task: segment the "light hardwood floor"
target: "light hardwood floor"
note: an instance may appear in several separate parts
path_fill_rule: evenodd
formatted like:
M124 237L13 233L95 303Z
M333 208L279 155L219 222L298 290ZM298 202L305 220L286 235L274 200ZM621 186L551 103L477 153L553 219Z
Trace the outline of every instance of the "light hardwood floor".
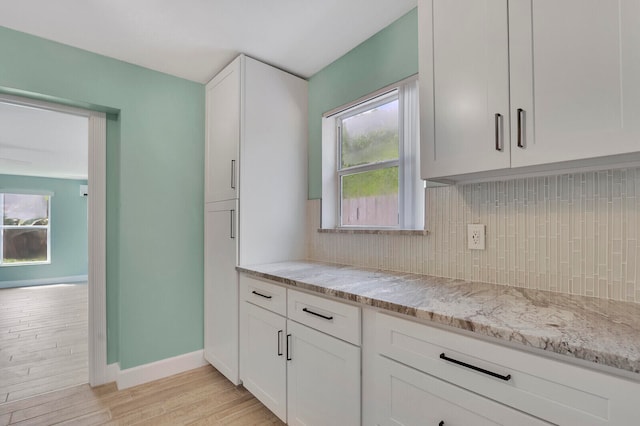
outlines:
M5 289L0 289L0 403L12 401L55 390L88 382L88 299L87 285L83 284L55 285Z
M121 425L284 425L281 421L248 392L242 387L236 387L212 367L206 366L153 382L118 391L115 384L109 384L92 389L86 384L18 401L0 405L0 425L51 425L55 424L76 425L94 425L98 424Z

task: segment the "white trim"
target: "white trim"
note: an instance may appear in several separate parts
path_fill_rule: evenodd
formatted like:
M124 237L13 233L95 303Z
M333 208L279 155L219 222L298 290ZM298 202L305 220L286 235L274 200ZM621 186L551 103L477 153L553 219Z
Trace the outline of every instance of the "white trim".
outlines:
M337 161L337 144L335 143L337 136L336 117L324 117L322 120L322 192L321 215L321 228L333 229L338 227L339 210L338 193L338 183L335 178L335 165Z
M363 96L353 101L330 110L323 113L322 118L330 117L338 114L345 110L350 109L360 104L368 102L381 95L399 88L404 85L418 80L419 74L415 74L406 78L386 86L371 93Z
M89 385L96 386L108 382L107 363L106 276L106 117L104 113L90 112L89 117L89 125L88 170L89 174L88 185L89 190L88 203L88 238L89 260L88 270L89 276Z
M24 189L6 188L0 187L0 193L7 194L18 194L33 195L54 196L54 192L53 191L33 189Z
M117 381L117 386L119 390L160 379L166 377L207 365L209 364L204 358L204 353L202 349L194 352L184 354L143 365L119 371Z
M36 286L58 284L88 282L88 275L78 275L76 276L67 276L61 277L47 278L24 280L4 281L0 282L0 288L8 288L21 287Z
M12 95L0 94L0 102L38 109L43 109L63 113L79 116L88 117L94 112L86 109L85 109L68 106L60 104L36 100Z
M88 210L88 243L89 263L88 267L89 301L89 328L88 332L89 348L89 385L94 386L110 382L106 359L107 349L106 310L106 154L106 113L99 112L15 96L0 94L0 102L10 103L35 108L50 110L89 118L88 135L88 185L89 189Z
M109 383L116 382L119 374L120 373L119 364L117 363L107 364L106 372L105 383Z
M24 262L2 263L0 263L0 268L14 267L27 266L50 265L52 261L48 260L46 261L42 261ZM49 240L50 238L48 234L48 252L49 250L50 243ZM37 228L31 228L34 229L39 229ZM46 228L40 228L43 229L48 229Z

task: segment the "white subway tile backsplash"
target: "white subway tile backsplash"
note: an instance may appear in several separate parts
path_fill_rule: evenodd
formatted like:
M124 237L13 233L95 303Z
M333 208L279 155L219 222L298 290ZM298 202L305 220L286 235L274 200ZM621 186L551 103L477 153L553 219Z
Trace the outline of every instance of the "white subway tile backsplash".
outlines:
M320 222L320 200L308 201L307 258L314 260L472 280L640 303L640 286L638 282L640 263L640 168L633 168L463 185L427 189L426 203L428 235L396 235L317 233ZM468 223L486 223L486 251L471 251L466 248L466 227Z

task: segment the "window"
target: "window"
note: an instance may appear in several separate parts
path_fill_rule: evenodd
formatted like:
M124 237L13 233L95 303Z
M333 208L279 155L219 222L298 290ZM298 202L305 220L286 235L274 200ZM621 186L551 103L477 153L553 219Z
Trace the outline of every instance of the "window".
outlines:
M379 91L365 98L323 116L323 228L424 229L424 186L419 178L417 81L412 79Z
M50 259L50 195L7 193L0 193L0 211L2 211L2 222L0 226L0 264L4 266L44 263L49 263Z

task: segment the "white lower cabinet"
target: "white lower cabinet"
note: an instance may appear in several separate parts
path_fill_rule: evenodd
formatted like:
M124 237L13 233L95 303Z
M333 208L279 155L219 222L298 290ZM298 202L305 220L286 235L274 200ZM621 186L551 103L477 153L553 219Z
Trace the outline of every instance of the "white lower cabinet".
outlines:
M254 395L268 408L282 420L286 422L287 414L286 381L287 368L285 354L285 348L286 318L247 302L243 302L241 308L241 374L244 387Z
M435 426L532 425L593 426L638 426L639 382L531 352L513 348L470 335L433 326L412 318L406 318L369 308L364 308L292 289L240 273L240 378L246 388L288 425L392 426L431 425Z
M550 424L453 385L379 355L375 372L377 381L381 385L377 387L378 426L410 426L414 425L453 426L517 425L522 426Z
M568 426L627 426L638 425L637 407L640 384L634 381L479 339L378 312L374 314L365 311L364 319L369 321L364 332L365 370L363 380L376 390L363 398L367 419L373 412L378 425L530 425L553 424ZM374 399L374 404L367 403L368 398Z
M238 370L238 274L236 270L237 248L237 217L238 203L234 200L206 204L204 229L205 233L204 292L204 358L209 362L234 384L239 385Z
M350 336L360 342L359 323L348 320L356 316L359 322L359 308L291 290L285 291L291 301L306 302L302 308L305 316L299 320L311 324L321 320L317 325L323 332L285 317L282 302L284 288L262 280L257 280L241 273L240 282L241 305L240 310L240 378L246 388L268 408L287 424L312 426L334 425L355 426L360 425L361 401L361 351L360 347L328 334L333 332Z
M360 425L360 348L297 323L287 320L288 344L287 348L288 364L287 392L288 398L288 425Z

